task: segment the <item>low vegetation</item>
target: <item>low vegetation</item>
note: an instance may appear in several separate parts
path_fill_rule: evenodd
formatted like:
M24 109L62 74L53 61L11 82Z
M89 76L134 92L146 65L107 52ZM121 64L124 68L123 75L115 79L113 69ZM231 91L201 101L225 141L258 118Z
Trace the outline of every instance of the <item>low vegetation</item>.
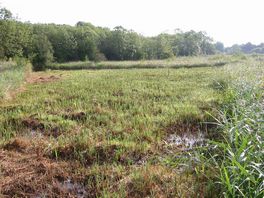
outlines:
M26 90L17 94L13 100L1 100L0 117L1 141L0 158L6 162L1 164L0 184L2 195L15 196L69 196L108 197L122 196L133 197L161 196L166 197L212 197L216 192L225 197L236 196L259 197L263 196L263 152L263 136L262 132L263 106L263 69L263 65L255 56L244 59L236 57L222 57L229 63L222 67L201 67L173 69L166 66L171 62L150 62L154 65L163 64L165 68L149 69L81 71L52 71L35 73L28 76ZM221 57L208 57L199 61L185 58L173 61L179 64L185 61L189 64L193 62L211 64ZM246 70L248 81L241 77ZM132 62L124 62L124 67L129 67ZM10 176L13 170L19 177ZM38 178L32 182L31 177ZM24 169L20 172L21 165Z
M217 122L222 133L223 138L222 141L214 142L215 147L210 164L215 164L219 172L218 179L221 185L224 197L264 197L264 166L263 162L264 156L263 150L264 146L263 122L264 118L263 84L264 80L263 62L252 62L244 65L241 63L228 71L235 77L226 93L226 102L221 109Z
M202 125L203 121L211 119L205 112L210 110L222 101L221 93L214 88L214 82L223 76L223 67L202 67L190 69L160 69L80 71L61 71L41 73L37 73L33 80L27 79L34 84L29 84L24 92L20 93L11 101L3 101L0 110L0 123L2 144L5 152L17 151L24 154L35 153L43 158L60 162L65 161L79 167L68 176L61 178L64 183L68 179L77 180L77 171L81 174L79 181L87 191L97 196L120 194L139 197L166 193L171 196L192 195L198 188L200 193L205 193L195 183L196 176L187 172L177 173L177 167L171 168L167 162L175 157L174 152L184 151L184 145L180 145L180 149L170 143L166 143L170 134L175 134L189 130L194 133L207 127ZM29 190L25 188L20 190L35 194L38 189ZM153 169L152 175L147 174L148 169ZM9 193L5 186L3 193ZM194 189L186 189L190 184ZM2 172L7 172L7 166ZM147 179L142 181L141 176ZM43 189L44 194L47 189Z
M85 69L89 70L110 69L147 69L168 68L173 69L201 67L218 67L223 66L229 61L229 57L215 56L213 57L184 57L169 59L165 61L161 60L160 61L156 60L150 61L152 60L132 61L111 61L91 62L92 61L81 62L56 63L50 64L45 68L55 70L76 70Z
M6 61L0 62L0 98L4 98L9 96L6 94L8 94L18 88L25 79L26 70L27 71L29 70L29 66L28 66L26 61L21 59L20 59L16 61L18 62L12 61L4 62Z

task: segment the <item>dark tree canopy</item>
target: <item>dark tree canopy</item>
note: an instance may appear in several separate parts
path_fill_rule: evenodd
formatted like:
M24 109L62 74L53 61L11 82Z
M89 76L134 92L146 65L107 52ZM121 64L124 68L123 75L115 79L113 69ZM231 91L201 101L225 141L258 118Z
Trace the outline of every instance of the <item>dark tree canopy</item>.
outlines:
M249 53L264 53L264 44L258 46L248 43L244 45L236 45L225 49L221 42L213 43L213 40L204 32L189 31L185 32L179 30L174 34L163 34L153 37L145 37L131 30L128 30L121 26L116 27L112 30L107 28L97 27L90 23L79 21L75 26L50 24L40 24L22 23L13 18L12 13L8 10L0 7L0 59L10 58L18 56L29 58L38 68L42 65L48 64L52 61L60 62L75 61L86 61L84 60L98 61L107 59L110 60L129 60L152 59L165 59L177 56L189 56L208 55L216 53L236 53L240 52ZM44 46L42 50L40 46Z
M32 49L32 57L33 69L36 71L40 71L45 69L45 66L53 61L53 52L54 52L51 44L46 35L42 34L37 34L39 35L34 35Z

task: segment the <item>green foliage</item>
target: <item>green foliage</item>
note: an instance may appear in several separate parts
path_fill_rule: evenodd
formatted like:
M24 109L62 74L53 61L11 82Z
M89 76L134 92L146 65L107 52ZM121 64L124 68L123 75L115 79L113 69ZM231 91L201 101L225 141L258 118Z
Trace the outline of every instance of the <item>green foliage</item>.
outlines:
M156 59L165 59L169 58L173 56L172 46L170 42L170 36L165 34L160 34L162 35L158 35L154 40L155 40L155 44L154 48L156 51Z
M38 35L41 34L45 35L51 44L54 51L54 57L56 61L60 62L64 62L72 60L78 60L77 57L77 42L75 39L74 34L75 33L71 30L74 29L69 26L63 25L56 25L52 24L48 25L36 24L38 25L33 25L34 29L34 34Z
M21 57L28 57L28 50L27 50L31 43L31 38L32 34L30 26L27 24L19 22L13 19L12 14L9 10L0 7L0 44L1 42L0 49L0 59L9 59L9 58L18 56Z
M220 52L224 52L225 48L224 49L224 44L221 42L216 42L215 46L216 50Z
M136 33L132 31L129 31L120 26L119 27L115 27L113 31L104 38L101 42L101 48L100 48L105 55L107 59L112 60L138 60L142 57L140 36Z
M263 162L264 156L263 152L264 144L263 128L264 126L261 120L263 120L263 104L261 104L261 96L264 94L257 93L261 90L257 90L249 85L244 84L237 87L235 89L236 94L233 103L229 103L224 109L221 115L222 119L221 125L225 134L225 139L223 143L218 143L216 144L221 151L222 160L219 163L220 174L219 178L223 188L224 196L227 197L263 197L264 193L264 188L263 184L264 176L264 169Z
M4 8L0 8L0 13L0 59L8 58L16 56L25 57L34 57L42 59L44 52L37 48L34 38L46 36L48 41L44 51L51 45L53 50L53 57L56 62L82 61L89 60L96 61L108 59L109 60L130 60L153 59L166 59L174 56L205 55L215 53L212 41L205 33L192 31L186 32L179 32L173 35L165 34L161 34L155 37L147 38L131 30L127 30L120 26L116 27L112 31L106 28L96 27L89 23L79 22L75 26L48 24L39 24L21 23L12 18L12 13ZM36 55L39 52L43 54ZM34 63L36 66L37 59ZM45 62L44 59L39 61Z
M21 56L26 56L29 54L25 54L26 52L27 47L30 45L31 41L31 35L32 37L31 31L29 26L24 24L20 22L17 22L13 20L0 20L0 41L1 45L0 50L0 59L13 57L18 56L23 57Z
M213 54L215 53L213 44L212 43L212 39L205 34L207 33L201 32L190 31L184 33L182 32L176 33L174 40L173 38L173 42L174 48L173 46L174 53L178 55L179 56L191 56L204 55Z
M213 188L218 191L225 197L264 197L264 168L263 163L264 155L263 151L264 145L263 122L264 118L263 105L263 63L252 62L248 60L246 65L241 63L228 68L227 71L233 81L229 81L229 86L225 88L224 98L222 106L219 110L219 115L215 119L219 127L216 136L209 146L201 152L200 159L204 157L207 159L201 161L202 166L207 167L206 175L210 174L210 171L217 174L209 178L213 179L209 183L215 182L216 184L220 184L220 189Z
M95 60L97 48L94 36L89 33L84 27L79 27L75 34L75 36L77 44L77 55L79 60L84 61L91 60Z
M36 71L40 71L45 70L46 66L53 61L53 49L51 44L48 39L45 35L35 35L33 39L33 54L32 58L33 70Z
M12 17L12 13L4 8L0 8L0 59L6 59L17 56L29 58L36 55L37 52L42 50L36 50L36 43L34 40L35 36L45 35L48 41L47 45L51 44L53 52L54 61L58 62L81 61L85 61L89 60L94 61L107 60L117 60L166 59L177 56L187 56L210 55L219 52L224 52L224 45L218 41L215 45L211 38L204 32L200 32L190 31L186 32L178 31L174 34L163 34L153 37L145 37L131 30L128 30L120 26L116 27L112 31L106 28L96 27L89 23L79 22L75 26L48 24L38 24L22 23L17 21ZM256 46L250 43L243 45L235 45L230 48L225 49L226 53L233 53L238 54L242 52L249 53L262 53L264 48L263 44Z
M225 49L225 52L229 54L245 53L246 54L264 54L264 43L258 44L260 45L255 45L249 42L248 43L240 45L238 45L236 44L232 46Z

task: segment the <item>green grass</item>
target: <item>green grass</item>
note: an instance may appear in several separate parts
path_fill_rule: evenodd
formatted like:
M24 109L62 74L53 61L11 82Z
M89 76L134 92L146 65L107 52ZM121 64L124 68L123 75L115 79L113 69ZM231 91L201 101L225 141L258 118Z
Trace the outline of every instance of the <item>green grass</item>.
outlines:
M191 154L198 162L195 168L198 175L207 178L207 188L219 195L219 197L263 197L264 193L263 172L264 167L263 164L264 155L263 150L264 146L263 141L264 136L263 131L264 127L263 122L264 119L263 102L264 91L263 93L264 78L263 61L257 56L247 57L247 61L238 63L225 67L225 73L230 74L230 79L228 83L220 82L218 87L222 87L226 90L223 94L223 103L217 109L218 113L211 115L215 120L215 124L219 125L215 131L215 136L207 146L199 149Z
M198 126L210 117L205 113L222 102L221 92L215 89L213 84L223 77L223 68L194 68L192 69L167 69L115 70L46 72L45 75L57 75L62 74L62 78L58 81L47 83L40 83L28 85L26 91L20 94L12 101L3 102L0 109L0 134L4 145L11 137L30 136L33 130L47 137L48 142L44 147L45 155L58 160L78 161L85 167L99 166L100 170L107 165L113 173L104 176L95 184L101 187L96 194L110 193L110 187L106 184L119 185L111 182L111 174L114 174L117 165L124 170L118 180L122 180L124 176L131 178L132 183L136 182L133 188L138 195L144 191L144 186L149 186L148 195L157 195L162 192L168 191L172 196L195 193L196 188L189 189L184 186L195 185L195 177L184 173L179 175L173 171L174 168L163 163L163 158L175 155L165 153L171 149L164 144L169 133L177 133L177 126L181 127L181 123L192 126ZM148 182L140 181L140 174L146 174L144 166L148 166L153 169L153 176L149 175ZM42 125L29 127L25 124L25 120L33 120ZM128 183L123 183L124 193L129 193L127 187ZM136 168L144 161L141 169ZM177 186L170 179L177 180ZM122 189L117 188L117 193L121 193ZM151 190L150 186L157 186ZM163 172L169 174L163 176ZM77 119L79 114L83 115ZM102 191L103 186L106 192Z
M89 70L112 69L138 69L171 68L177 69L182 68L205 67L212 67L223 66L228 62L230 58L225 56L211 56L207 57L181 57L173 59L165 60L152 60L130 61L115 61L93 62L89 61L85 62L80 62L58 63L54 63L47 66L47 69L58 70L76 70L85 69Z
M0 98L4 98L7 93L14 90L14 89L18 88L23 81L25 77L25 63L22 62L22 61L18 63L10 61L8 62L0 62Z
M22 137L31 140L35 147L40 147L45 157L55 160L78 164L75 174L81 175L82 182L92 197L212 197L217 196L236 197L244 195L248 197L260 196L263 191L263 164L259 165L263 160L263 109L263 65L259 57L231 57L215 56L211 57L177 59L178 66L183 61L187 61L189 65L205 64L210 65L214 62L230 62L222 67L195 67L191 69L181 68L176 70L172 68L138 69L63 71L51 71L37 73L41 76L60 76L60 79L52 82L28 84L24 92L20 93L11 101L2 101L0 108L0 126L1 146L7 145L14 137ZM180 147L170 146L167 138L172 134L189 132L197 133L202 132L209 138L214 138L214 146L197 147L192 150L181 151ZM160 65L164 67L175 64L175 60L167 63L153 61L152 65ZM217 130L204 122L214 122L216 117L220 126ZM132 62L117 62L118 67L132 67ZM212 186L220 184L220 191ZM75 63L69 63L69 67L75 67ZM246 73L248 78L239 78ZM112 63L104 62L106 67ZM36 145L41 141L41 145Z
M97 71L89 71L63 72L63 79L57 82L42 84L35 84L28 86L28 90L17 97L14 101L18 104L23 107L22 113L29 116L36 113L44 119L50 116L58 119L68 111L79 112L86 112L85 123L79 123L93 130L97 128L116 128L118 132L118 127L123 128L132 128L141 135L141 131L147 131L148 128L154 131L162 125L166 126L167 123L191 117L201 121L205 115L201 108L208 107L217 103L222 96L210 86L221 77L222 69L207 69L199 68L190 70L183 69L179 70L135 70L131 71L121 70L115 71L111 70ZM53 109L50 114L46 111ZM46 106L46 102L51 103ZM57 73L49 73L52 75ZM38 93L38 97L34 96Z
M228 71L234 78L226 93L225 102L219 113L219 117L217 120L219 127L223 134L223 138L222 141L214 142L215 150L211 154L213 163L210 159L210 164L215 164L217 170L219 171L218 180L221 185L221 191L224 197L264 197L264 163L263 165L264 155L263 151L264 145L264 103L263 98L264 94L263 89L264 76L263 63L261 62L249 62L245 65L241 64L228 69Z

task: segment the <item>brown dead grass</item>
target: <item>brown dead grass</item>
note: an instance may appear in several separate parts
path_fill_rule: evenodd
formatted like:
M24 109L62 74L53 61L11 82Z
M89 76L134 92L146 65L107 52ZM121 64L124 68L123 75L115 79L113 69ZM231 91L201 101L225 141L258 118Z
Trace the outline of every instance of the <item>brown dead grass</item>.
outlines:
M185 122L178 122L172 123L167 126L165 130L167 134L176 134L180 136L187 135L185 134L190 134L194 135L201 130L201 124L200 126L198 121L193 123Z
M21 152L25 152L28 147L29 149L30 144L29 140L24 138L15 138L14 140L10 142L3 146L5 147L2 147L6 150L13 151Z
M62 74L56 75L58 76L52 75L51 75L43 73L32 73L26 78L26 82L31 84L34 83L45 83L57 81L62 77Z
M15 98L16 96L17 95L25 91L26 91L26 84L43 83L47 83L57 81L61 79L62 75L63 74L55 75L51 75L40 72L38 73L33 73L29 71L27 71L25 77L25 82L21 84L22 85L18 88L14 90L10 91L6 93L4 99L9 100L11 100Z
M140 198L143 197L158 197L162 198L169 197L195 197L196 189L190 187L193 187L194 177L191 175L180 175L171 169L163 166L157 165L149 165L145 167L139 167L136 171L120 180L115 188L119 189L122 185L126 191L126 197ZM197 190L197 197L200 197ZM199 188L199 194L201 193Z
M21 121L21 124L25 127L29 129L34 131L34 133L39 133L41 135L47 136L51 136L55 138L59 137L62 133L62 130L57 126L49 127L49 129L47 129L45 128L45 124L40 121L38 120L40 119L35 118L32 116L27 118L26 118Z
M0 149L0 197L80 197L80 188L84 188L81 184L72 182L74 181L80 181L80 178L76 178L73 173L76 165L65 161L57 161L44 157L45 142L35 139L31 141L26 138L21 137L15 139L4 145L2 149ZM66 181L71 181L70 184L65 185Z
M78 120L84 120L86 117L86 113L84 112L70 112L72 113L68 113L61 116L65 118L65 119Z
M68 196L67 192L63 189L59 189L59 182L58 178L65 179L69 176L65 170L67 168L67 164L63 162L59 163L46 158L38 157L37 154L28 154L12 151L0 150L1 179L0 180L0 193L5 196L10 197L18 196L19 197L35 197L46 194L49 197L64 196Z
M138 150L133 150L117 144L108 144L104 142L102 143L98 143L95 145L91 144L93 143L87 144L79 144L77 145L73 143L71 144L65 145L62 147L60 146L55 149L56 151L57 157L54 152L50 153L49 157L54 158L58 157L60 159L72 161L78 160L79 161L86 167L90 166L96 163L97 164L102 165L108 163L113 163L117 162L123 165L127 165L131 163L136 163L142 160L145 155L147 155L148 154ZM118 155L116 154L120 149L124 149L122 155ZM89 152L89 148L91 149Z
M10 91L6 93L4 99L7 100L11 100L15 98L16 96L17 95L25 91L26 91L25 85L21 85L20 87L14 90Z
M43 130L44 128L44 124L39 121L39 120L32 118L26 118L22 120L22 125L24 125L24 126L33 130Z

